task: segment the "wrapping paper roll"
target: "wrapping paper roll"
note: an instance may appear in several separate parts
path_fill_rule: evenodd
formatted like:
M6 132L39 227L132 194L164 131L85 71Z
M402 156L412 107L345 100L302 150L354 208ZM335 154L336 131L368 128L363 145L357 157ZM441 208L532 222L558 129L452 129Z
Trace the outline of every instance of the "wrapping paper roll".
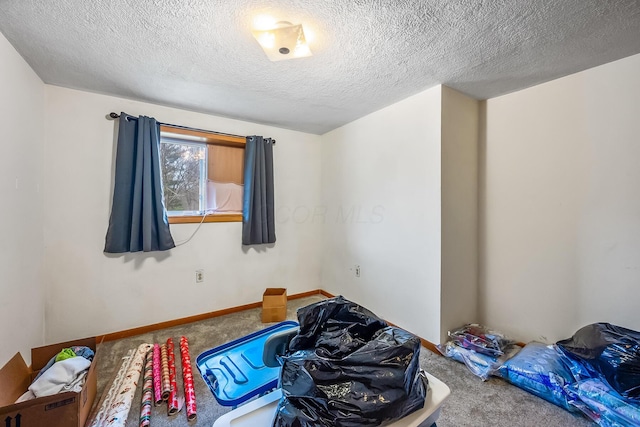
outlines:
M168 338L166 345L168 362L170 386L170 394L167 403L168 415L175 415L181 410L184 400L179 398L178 393L178 389L176 379L176 372L175 361L174 344L172 338Z
M125 374L119 382L116 392L112 397L101 422L97 424L92 424L92 426L99 427L124 427L127 417L129 413L139 378L145 362L145 356L152 347L150 344L141 344L133 355L129 360L129 364Z
M197 416L196 409L196 399L191 366L191 361L189 351L188 339L183 335L180 339L180 345L182 368L185 397L185 402L187 418L190 421L194 420Z
M153 348L153 361L152 359L153 367L153 382L154 398L154 402L156 406L160 405L163 401L162 394L162 383L160 355L160 346L156 343Z
M171 389L169 375L168 357L167 352L167 348L166 344L162 344L161 349L161 360L162 382L162 398L165 402L169 397L170 391Z
M89 427L99 427L103 426L105 421L108 410L115 400L121 384L133 359L134 349L128 351L127 355L123 357L123 360L119 369L97 413Z
M150 423L153 394L153 349L150 347L145 356L145 360L143 380L143 386L141 398L141 405L139 427L149 427Z

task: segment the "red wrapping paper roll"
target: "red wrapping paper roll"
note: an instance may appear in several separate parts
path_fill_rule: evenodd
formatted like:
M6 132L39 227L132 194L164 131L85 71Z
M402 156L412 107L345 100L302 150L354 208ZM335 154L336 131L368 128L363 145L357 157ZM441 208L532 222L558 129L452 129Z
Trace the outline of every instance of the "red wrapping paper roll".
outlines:
M145 356L145 361L143 379L143 386L141 398L141 405L139 425L141 427L149 427L150 423L153 392L153 351L150 347Z
M154 401L155 405L157 406L161 404L163 400L162 395L162 391L161 356L160 347L158 344L154 344L153 351L153 357L152 361L153 365L153 379Z
M182 336L180 339L180 346L182 367L185 401L187 418L190 422L195 419L197 415L196 410L196 399L190 358L188 341L186 337Z
M174 344L172 338L168 338L166 345L167 351L168 367L169 371L170 391L167 403L168 415L176 415L181 409L182 403L178 396L178 391L176 379L176 372L175 361Z
M161 359L162 381L162 399L166 401L169 396L171 388L170 386L169 371L168 361L167 348L166 344L162 344L161 349Z

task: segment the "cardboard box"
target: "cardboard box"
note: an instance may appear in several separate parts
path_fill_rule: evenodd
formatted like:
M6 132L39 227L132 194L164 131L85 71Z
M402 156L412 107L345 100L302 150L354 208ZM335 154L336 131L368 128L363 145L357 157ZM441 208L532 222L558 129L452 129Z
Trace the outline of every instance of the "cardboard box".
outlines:
M286 319L287 303L287 297L286 288L267 288L263 294L262 315L262 322L265 323L284 321Z
M28 367L19 352L0 369L0 420L4 421L6 426L15 427L35 427L39 426L56 427L83 427L86 421L96 395L97 383L97 352L89 369L83 389L80 393L72 392L66 392L34 399L16 404L14 403L27 389L39 371L47 364L49 360L63 349L73 346L86 346L96 351L96 338L88 338L31 349L32 366Z

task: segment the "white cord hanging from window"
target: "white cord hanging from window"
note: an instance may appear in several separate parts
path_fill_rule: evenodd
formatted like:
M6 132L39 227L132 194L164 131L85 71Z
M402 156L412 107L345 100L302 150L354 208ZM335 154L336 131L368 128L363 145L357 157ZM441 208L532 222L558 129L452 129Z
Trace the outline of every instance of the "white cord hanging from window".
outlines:
M213 211L205 211L200 222L197 227L191 235L190 237L185 240L180 242L176 242L175 245L177 247L181 246L189 242L195 235L198 231L208 215L210 215L215 212Z

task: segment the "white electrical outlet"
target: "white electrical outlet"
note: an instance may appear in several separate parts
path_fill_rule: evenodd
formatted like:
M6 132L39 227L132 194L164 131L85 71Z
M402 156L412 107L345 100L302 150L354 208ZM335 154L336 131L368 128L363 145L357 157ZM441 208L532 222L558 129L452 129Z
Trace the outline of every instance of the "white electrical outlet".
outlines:
M196 281L196 283L200 283L204 281L204 271L203 269L199 269L195 271Z
M355 265L355 275L356 277L360 277L361 273L361 269L359 265Z

